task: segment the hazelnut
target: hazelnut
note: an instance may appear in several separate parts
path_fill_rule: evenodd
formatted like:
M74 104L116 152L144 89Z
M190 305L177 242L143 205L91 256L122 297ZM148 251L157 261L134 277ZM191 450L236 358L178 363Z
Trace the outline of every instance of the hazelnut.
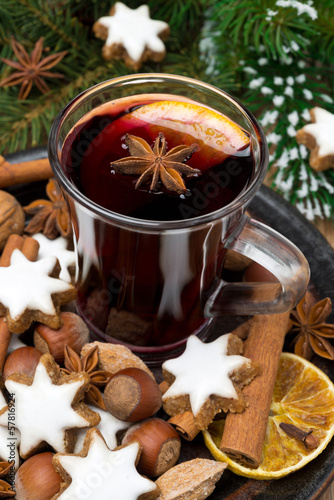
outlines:
M136 441L141 445L142 451L139 462L137 466L138 472L143 475L150 477L156 477L161 475L175 465L180 455L181 443L180 437L172 426L164 420L157 418L152 418L136 424L128 429L122 441L122 446Z
M59 492L62 480L60 475L55 470L52 464L52 460L53 454L50 452L45 452L33 456L26 460L17 471L15 479L16 500L49 500Z
M25 221L25 217L24 212L22 207L15 197L9 193L5 191L1 190L0 193L0 251L3 250L8 238L12 234L22 234L24 227Z
M61 328L57 330L55 330L43 324L39 323L36 325L34 333L34 346L43 353L50 353L58 364L63 364L64 360L64 349L65 345L71 347L75 352L79 354L82 348L89 340L89 329L79 315L71 312L61 312L60 317L63 324Z
M105 388L104 393L104 399L107 410L115 417L120 420L128 422L138 422L154 415L160 408L162 404L162 395L158 384L146 371L133 367L128 367L119 371L110 379Z
M11 353L10 353L5 362L3 370L3 376L4 382L11 374L15 373L27 375L29 377L34 377L35 371L41 357L42 353L35 348L29 346L25 346L16 349Z

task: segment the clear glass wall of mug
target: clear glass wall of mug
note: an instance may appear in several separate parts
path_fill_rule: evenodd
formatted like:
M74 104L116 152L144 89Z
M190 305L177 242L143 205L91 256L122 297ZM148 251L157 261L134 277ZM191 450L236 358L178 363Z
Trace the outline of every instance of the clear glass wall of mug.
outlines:
M270 228L248 218L244 213L263 180L267 169L268 153L264 134L255 119L245 107L223 91L204 83L182 76L157 74L143 74L117 78L97 85L79 95L59 114L52 127L49 142L49 157L54 173L62 188L69 207L74 230L77 261L78 312L89 326L93 338L103 341L124 343L148 362L160 362L182 349L187 338L194 333L205 339L214 325L214 317L226 314L249 314L282 312L295 306L305 292L309 278L308 264L299 250L290 242ZM230 118L249 136L252 169L243 185L227 204L212 210L222 189L234 191L247 165L236 157L227 158L223 171L213 171L203 190L186 205L182 196L177 200L178 217L159 219L159 210L152 204L145 216L135 216L141 211L123 212L138 198L124 194L121 188L108 188L112 148L108 151L109 133L116 130L121 116L140 106L163 101L200 105ZM280 285L247 283L225 283L221 278L225 254L230 247L260 263L278 278ZM110 200L119 204L120 210L107 208ZM176 119L184 105L175 104ZM97 169L104 162L103 177Z

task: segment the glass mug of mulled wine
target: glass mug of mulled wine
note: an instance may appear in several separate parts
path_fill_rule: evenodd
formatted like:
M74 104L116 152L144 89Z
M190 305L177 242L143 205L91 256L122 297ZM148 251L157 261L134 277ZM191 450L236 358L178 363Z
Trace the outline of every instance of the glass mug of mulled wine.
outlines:
M187 337L194 333L204 340L211 331L216 317L227 314L264 314L284 312L295 306L305 292L309 278L309 269L305 257L292 243L270 228L245 216L245 211L263 181L268 166L268 150L263 132L251 113L239 102L221 90L202 82L186 77L163 74L138 74L113 79L90 88L77 97L62 110L53 124L49 141L49 156L52 168L67 201L73 226L77 265L78 312L89 327L93 339L124 344L148 362L160 362L184 348ZM258 262L276 276L280 284L258 283L227 283L221 278L226 250L231 249Z

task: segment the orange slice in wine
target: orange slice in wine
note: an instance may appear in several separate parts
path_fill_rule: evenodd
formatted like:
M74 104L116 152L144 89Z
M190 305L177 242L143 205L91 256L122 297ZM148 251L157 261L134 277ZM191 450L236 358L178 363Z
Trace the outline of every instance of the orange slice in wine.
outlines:
M246 132L226 116L211 109L190 102L172 101L157 101L140 107L118 119L116 125L121 125L126 132L138 128L145 127L153 141L161 131L167 139L169 149L181 144L191 145L196 142L200 148L196 155L197 168L204 170L223 161L228 156L239 156L250 144L250 139Z

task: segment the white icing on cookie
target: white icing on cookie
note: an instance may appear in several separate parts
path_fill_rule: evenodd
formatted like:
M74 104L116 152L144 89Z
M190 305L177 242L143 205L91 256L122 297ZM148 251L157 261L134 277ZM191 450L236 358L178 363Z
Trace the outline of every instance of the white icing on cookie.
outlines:
M40 244L37 260L40 260L47 257L57 257L61 267L61 271L59 275L59 279L71 283L71 277L68 268L76 265L76 259L75 252L67 249L68 241L61 236L53 240L50 239L41 233L36 234L32 237Z
M196 416L205 402L212 394L226 398L237 399L237 394L229 375L235 370L241 367L246 363L250 363L250 359L237 355L227 355L228 340L230 334L222 336L210 343L204 343L195 336L189 337L184 353L177 358L169 360L163 363L162 367L175 376L175 380L163 396L163 401L170 397L185 395L189 395L192 411Z
M72 481L69 486L58 498L62 500L100 500L109 498L113 498L119 500L137 500L141 495L155 490L156 486L154 482L145 478L138 473L135 466L135 462L139 448L139 443L133 443L123 448L116 451L110 451L96 429L93 429L89 449L86 457L71 455L57 455L57 459L60 464L71 477Z
M158 35L168 28L168 24L162 21L151 19L148 6L142 5L136 9L131 9L119 1L115 5L115 15L102 17L97 21L108 29L108 36L106 42L106 46L110 46L114 44L119 44L123 45L131 59L136 62L139 62L146 48L150 49L154 52L165 52L165 47Z
M127 429L131 424L127 422L121 421L116 418L107 411L102 410L97 408L93 406L88 405L88 407L100 414L101 419L100 423L96 427L101 433L106 442L109 449L112 450L117 446L117 439L116 435L119 431ZM76 434L77 438L74 453L80 453L82 449L83 444L87 431L86 429L79 429Z
M44 441L54 448L57 452L66 452L65 439L65 429L88 427L91 423L76 412L72 407L72 402L78 391L86 383L86 379L83 375L79 374L77 379L58 385L54 384L44 364L40 361L37 366L32 385L28 385L7 379L5 385L8 391L15 396L15 424L21 433L20 455L24 456Z
M334 114L322 108L316 107L313 110L315 121L315 123L308 124L302 128L304 131L310 134L314 137L319 148L318 155L320 157L330 155L334 155Z
M34 310L38 310L46 314L51 315L56 313L51 295L56 293L65 292L71 289L71 285L59 279L53 278L49 276L56 264L56 257L50 257L34 262L29 261L20 250L15 249L12 254L9 267L0 267L0 301L4 306L8 308L10 315L14 320L18 319L26 309Z

